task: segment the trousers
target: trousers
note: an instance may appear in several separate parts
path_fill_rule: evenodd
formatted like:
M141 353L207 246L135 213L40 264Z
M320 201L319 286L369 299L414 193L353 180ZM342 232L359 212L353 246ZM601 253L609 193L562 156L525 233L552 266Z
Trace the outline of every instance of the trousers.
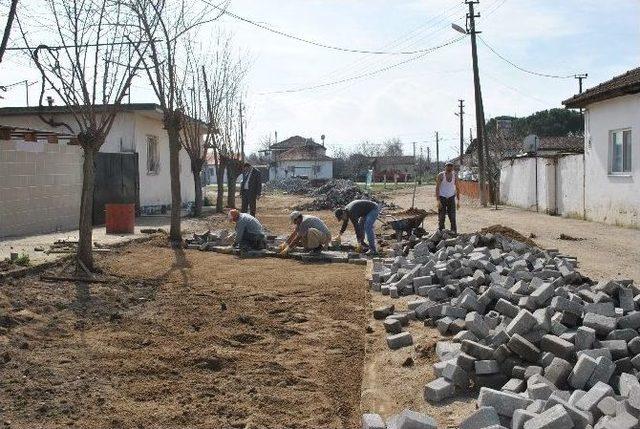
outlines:
M439 218L439 229L441 230L445 229L445 217L448 216L450 223L451 227L451 231L457 232L456 216L456 201L454 196L447 198L440 196L440 206L438 214Z
M359 227L360 231L364 231L370 251L377 252L376 247L374 225L377 218L380 212L380 208L378 207L369 212L363 217L359 219Z
M256 211L257 198L256 194L252 193L247 190L241 190L241 213L247 213L248 209L251 216L255 217Z

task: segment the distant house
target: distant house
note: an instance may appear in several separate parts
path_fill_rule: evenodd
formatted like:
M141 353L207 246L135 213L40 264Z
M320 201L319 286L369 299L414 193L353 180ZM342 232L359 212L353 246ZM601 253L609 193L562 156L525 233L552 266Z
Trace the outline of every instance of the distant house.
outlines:
M294 136L282 141L272 144L266 152L270 153L269 179L277 179L289 177L303 177L311 179L329 179L333 178L333 158L326 155L326 148L312 139L298 136Z
M374 181L380 182L383 181L399 181L403 182L412 180L415 174L415 169L416 159L412 156L380 156L371 158L371 166L374 171Z
M504 203L534 210L625 226L640 227L640 183L637 178L640 167L640 68L636 68L563 101L565 107L584 109L584 137L570 136L563 138L541 138L536 141L533 137L523 146L537 148L501 162L500 197Z
M117 107L122 111L117 116L110 132L100 150L100 156L96 163L96 192L94 196L107 202L135 202L141 213L157 213L169 211L171 203L168 136L163 124L161 107L152 103L132 103ZM0 126L9 127L31 128L49 132L62 133L70 133L64 126L51 127L39 117L53 118L58 122L65 122L77 131L75 122L68 106L46 106L44 107L8 107L0 108ZM193 177L190 168L190 161L186 151L181 150L179 158L182 201L185 206L193 202L195 198ZM103 223L103 214L98 211L94 223Z

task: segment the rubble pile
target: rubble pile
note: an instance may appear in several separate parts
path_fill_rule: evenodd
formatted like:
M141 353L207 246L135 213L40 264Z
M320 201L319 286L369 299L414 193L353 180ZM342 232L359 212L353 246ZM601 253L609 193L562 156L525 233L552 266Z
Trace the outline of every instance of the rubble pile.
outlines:
M293 194L303 195L309 193L313 188L309 180L297 177L289 177L287 178L270 180L270 181L264 184L263 190L266 192L273 192L278 191Z
M381 201L360 188L356 183L350 180L340 179L335 179L330 181L318 188L312 190L309 195L316 198L312 201L307 203L301 204L296 207L297 210L329 210L344 206L354 200L361 199L365 199L374 201L380 203Z
M593 428L622 429L640 427L640 310L640 289L630 280L605 281L596 283L578 273L576 259L553 250L543 250L499 234L485 233L456 236L445 231L435 233L417 242L406 254L401 244L396 245L394 257L374 260L371 289L394 298L410 295L418 295L407 304L408 311L398 313L393 305L376 309L372 315L381 321L388 335L387 344L392 350L413 344L410 333L402 327L418 321L451 338L436 345L436 352L440 361L433 366L436 379L426 384L423 394L426 401L437 403L469 389L479 389L476 412L461 424L461 428L503 427L531 429L554 428ZM388 421L386 427L370 414L363 418L363 427L425 428L436 427L424 415L422 423L400 424Z

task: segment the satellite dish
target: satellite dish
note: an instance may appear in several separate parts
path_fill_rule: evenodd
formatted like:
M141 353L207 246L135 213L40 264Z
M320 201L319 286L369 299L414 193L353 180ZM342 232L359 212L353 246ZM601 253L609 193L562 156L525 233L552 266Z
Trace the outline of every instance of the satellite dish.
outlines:
M454 30L458 32L463 34L467 34L467 30L458 25L454 23L452 23L451 26Z
M537 152L539 139L537 135L533 134L531 134L526 137L525 138L523 142L523 151L526 153L533 153Z

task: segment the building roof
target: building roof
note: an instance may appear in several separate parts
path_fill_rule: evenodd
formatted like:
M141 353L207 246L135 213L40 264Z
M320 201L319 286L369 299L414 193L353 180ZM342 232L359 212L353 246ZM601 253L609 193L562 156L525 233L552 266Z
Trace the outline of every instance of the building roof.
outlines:
M294 147L278 155L277 158L278 161L302 161L304 160L321 161L333 160L333 158L326 156L323 150L310 146L302 146L300 147ZM324 149L320 144L320 148Z
M399 166L414 165L416 161L413 156L379 156L372 158L372 163L375 163L379 168L388 167Z
M538 142L538 151L542 150L549 151L574 152L582 152L584 148L584 137L577 135L570 135L568 136L539 137Z
M282 141L275 143L270 146L270 149L275 150L284 150L296 147L312 146L317 147L325 147L315 142L310 138L306 138L299 136L293 136Z
M568 108L582 108L592 103L630 94L635 94L640 92L640 67L638 67L611 79L572 97L562 102Z
M37 114L64 114L72 112L70 106L64 105L55 105L53 106L42 106L20 107L4 107L0 108L0 117L5 116L36 115ZM125 111L156 111L160 110L160 106L155 103L129 103L127 104L122 104L117 106L113 104L101 105L97 105L98 108L106 110L116 107L120 110Z

